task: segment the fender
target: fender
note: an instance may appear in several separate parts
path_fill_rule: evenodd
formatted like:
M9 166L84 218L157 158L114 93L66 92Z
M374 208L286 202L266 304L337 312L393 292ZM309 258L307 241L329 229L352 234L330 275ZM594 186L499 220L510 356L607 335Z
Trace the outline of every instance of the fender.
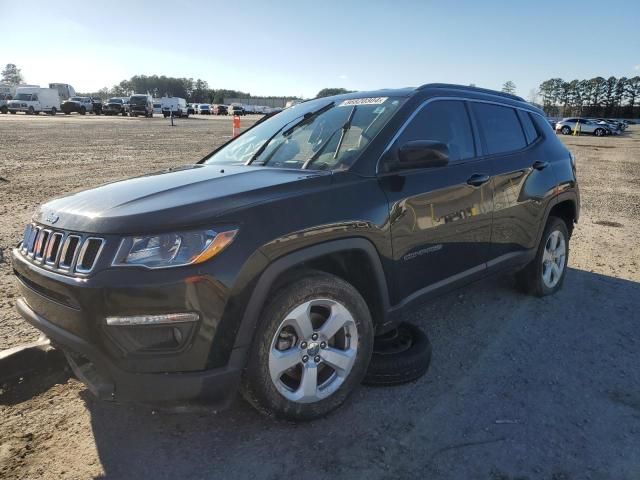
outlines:
M572 202L576 213L575 220L577 222L579 215L580 205L578 193L574 190L565 191L555 196L549 201L545 210L544 219L539 228L537 236L536 247L534 251L534 257L541 239L551 211L558 204L568 200Z
M279 258L269 265L260 276L247 305L235 340L234 349L245 349L251 345L254 335L260 312L267 298L269 290L280 274L291 268L324 255L352 250L358 250L365 253L371 263L379 296L382 302L383 312L385 316L389 310L389 296L386 279L378 253L373 244L369 241L360 237L355 237L326 242L296 251Z

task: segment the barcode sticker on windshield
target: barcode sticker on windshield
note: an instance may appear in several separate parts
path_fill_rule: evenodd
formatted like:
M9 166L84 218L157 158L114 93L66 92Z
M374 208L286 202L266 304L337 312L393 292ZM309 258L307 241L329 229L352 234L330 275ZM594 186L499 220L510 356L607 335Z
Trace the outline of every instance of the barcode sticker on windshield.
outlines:
M367 105L378 105L384 103L389 97L371 97L369 98L360 98L345 100L337 106L346 106Z

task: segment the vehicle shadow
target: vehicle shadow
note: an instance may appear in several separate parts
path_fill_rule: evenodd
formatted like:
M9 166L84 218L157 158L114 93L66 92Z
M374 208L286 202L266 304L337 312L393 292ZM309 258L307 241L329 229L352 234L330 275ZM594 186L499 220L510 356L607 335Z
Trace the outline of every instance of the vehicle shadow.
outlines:
M639 339L640 283L570 268L563 289L554 296L538 299L515 292L511 276L478 282L474 287L454 292L412 311L406 318L424 328L431 338L434 353L430 370L424 378L404 386L384 388L359 388L344 406L326 418L309 423L293 424L265 418L239 398L230 410L219 412L166 413L145 407L98 402L87 392L82 396L90 413L97 450L106 478L279 478L312 474L316 478L342 477L413 478L427 474L432 478L509 478L526 475L530 478L573 478L588 472L596 477L627 478L640 469L640 451L634 448L640 436L640 344Z

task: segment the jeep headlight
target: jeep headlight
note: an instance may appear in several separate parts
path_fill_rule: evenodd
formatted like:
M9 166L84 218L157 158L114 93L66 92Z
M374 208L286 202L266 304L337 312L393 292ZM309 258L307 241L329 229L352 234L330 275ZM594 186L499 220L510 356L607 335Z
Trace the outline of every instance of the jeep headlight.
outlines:
M212 258L224 250L234 239L238 231L237 229L227 230L218 232L211 229L205 230L195 230L154 235L127 237L123 239L113 262L113 266L138 266L153 269L183 266L201 263Z

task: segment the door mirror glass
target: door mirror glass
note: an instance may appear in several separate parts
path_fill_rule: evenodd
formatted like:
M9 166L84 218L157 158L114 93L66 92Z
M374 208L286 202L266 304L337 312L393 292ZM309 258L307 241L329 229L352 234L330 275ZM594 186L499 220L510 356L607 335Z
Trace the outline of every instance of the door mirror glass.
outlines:
M429 140L416 140L409 141L402 145L398 151L398 162L395 169L432 168L446 166L449 161L449 150L447 145L441 142Z

